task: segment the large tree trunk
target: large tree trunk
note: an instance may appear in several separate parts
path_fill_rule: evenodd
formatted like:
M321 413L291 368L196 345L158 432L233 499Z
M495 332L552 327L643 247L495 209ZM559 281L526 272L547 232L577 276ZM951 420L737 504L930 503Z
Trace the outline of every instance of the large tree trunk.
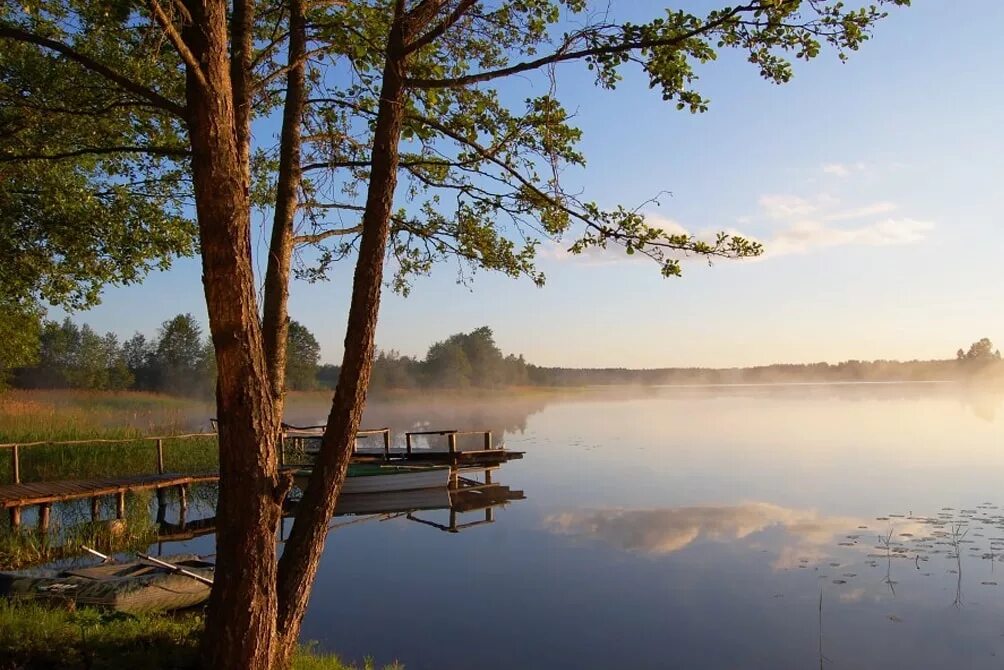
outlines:
M289 0L289 38L287 62L291 65L288 75L280 142L280 156L275 209L264 289L263 314L263 327L264 353L275 411L282 418L284 404L289 317L288 312L288 290L293 244L293 229L301 180L301 137L302 117L305 103L306 33L303 0Z
M201 68L203 82L190 69L187 80L188 124L193 152L192 165L197 215L200 231L204 286L218 369L217 394L220 452L220 491L217 515L226 521L217 530L217 570L209 604L204 643L205 665L215 669L266 670L271 664L276 637L276 534L284 491L278 479L276 444L280 420L273 410L263 349L251 259L249 181L247 162L247 116L236 109L228 50L227 1L204 0L188 4L194 18L184 35Z
M372 154L372 165L358 258L356 265L341 370L320 451L279 564L278 585L278 632L277 668L287 667L297 643L299 631L326 538L328 524L349 463L364 406L370 376L383 274L383 268L398 170L398 148L404 111L404 37L400 12L390 32Z

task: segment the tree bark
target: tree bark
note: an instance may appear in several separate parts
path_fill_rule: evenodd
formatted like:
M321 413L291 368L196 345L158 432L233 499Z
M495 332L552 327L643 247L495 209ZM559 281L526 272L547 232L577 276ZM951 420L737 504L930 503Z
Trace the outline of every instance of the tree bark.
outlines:
M187 121L192 147L192 169L203 266L203 281L218 369L217 414L219 419L220 487L217 515L227 521L217 531L217 569L209 603L203 648L205 667L227 670L268 670L276 641L276 535L281 509L276 447L280 420L273 410L263 352L251 258L249 176L246 159L248 138L247 115L236 109L229 53L226 0L201 0L188 3L193 19L183 36L198 60L201 76L188 71L186 89L189 114Z
M327 526L348 467L365 402L371 370L383 275L383 268L398 170L399 154L398 149L404 112L405 41L403 13L400 2L389 36L372 154L372 165L358 258L356 265L341 370L320 451L279 564L278 583L278 629L277 668L288 667L298 636L327 533Z
M293 64L287 75L287 84L280 141L280 156L275 209L264 288L263 317L264 352L275 413L283 417L289 317L288 312L288 290L293 244L293 229L301 180L301 136L302 118L305 102L305 69L306 33L303 0L289 0L289 38L287 62Z

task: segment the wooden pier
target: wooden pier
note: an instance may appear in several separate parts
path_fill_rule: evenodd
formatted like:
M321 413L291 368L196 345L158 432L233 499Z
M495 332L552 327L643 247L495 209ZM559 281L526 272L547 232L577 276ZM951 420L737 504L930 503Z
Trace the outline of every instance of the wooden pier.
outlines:
M216 432L126 439L105 439L9 444L0 444L0 449L9 449L11 457L10 484L0 484L0 508L9 510L11 529L20 527L22 508L38 506L38 525L40 532L48 529L52 504L90 498L92 521L99 521L100 498L115 496L117 520L125 517L125 494L154 489L161 504L168 489L177 489L183 518L187 507L187 490L191 484L218 482L219 472L185 473L171 473L166 470L164 443L169 440L216 436ZM21 451L27 447L95 444L108 445L134 444L148 442L156 451L156 473L104 478L61 481L23 482L21 474ZM360 450L356 443L352 460L360 462L384 462L399 463L413 461L430 464L489 468L511 459L523 457L521 452L512 452L493 445L491 431L466 432L455 430L411 432L405 434L406 449L391 449L390 428L360 430L356 439L382 435L382 451ZM290 445L294 445L293 453L310 454L312 450L305 446L308 442L319 442L324 426L297 427L284 424L280 452L280 463L283 468L309 467L309 463L287 463L287 453ZM412 438L418 436L445 436L447 444L447 450L413 449ZM457 449L458 436L481 435L483 449L469 450Z

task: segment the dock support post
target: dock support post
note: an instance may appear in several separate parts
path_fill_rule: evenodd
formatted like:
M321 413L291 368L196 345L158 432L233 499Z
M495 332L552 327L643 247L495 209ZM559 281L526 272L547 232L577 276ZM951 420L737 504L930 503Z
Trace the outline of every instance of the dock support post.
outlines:
M492 471L490 468L486 468L484 474L484 484L493 484L493 479Z
M100 512L100 501L98 497L92 497L90 501L91 518L92 522L96 522L99 520Z
M179 523L182 528L184 528L186 524L186 518L188 506L187 495L187 486L182 484L179 488Z
M409 458L412 453L412 437L410 433L406 433L406 454Z
M157 462L158 474L164 474L165 469L164 464L163 442L161 438L156 440L157 458Z
M125 504L125 492L120 491L116 495L116 519L120 520L125 518L126 505Z
M38 530L40 534L44 534L49 530L50 520L51 504L47 503L39 505L38 516Z
M484 438L484 450L492 450L492 435L491 431L485 431Z
M20 483L19 448L17 444L12 447L12 454L11 467L12 481L15 485Z
M11 529L15 530L19 528L21 523L21 507L13 507L9 509L10 523Z
M450 433L448 436L448 448L450 454L455 454L457 451L457 437L455 433Z

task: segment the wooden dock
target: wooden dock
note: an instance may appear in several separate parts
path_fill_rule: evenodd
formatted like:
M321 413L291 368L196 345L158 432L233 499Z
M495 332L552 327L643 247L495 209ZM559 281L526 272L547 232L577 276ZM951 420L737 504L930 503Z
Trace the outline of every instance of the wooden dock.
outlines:
M90 499L92 521L99 521L100 499L109 496L116 497L116 519L125 517L125 494L154 489L162 502L166 489L177 489L183 518L187 505L187 488L193 484L216 482L219 478L219 472L185 473L166 472L164 443L168 440L213 436L217 433L190 433L192 434L113 440L104 439L12 444L0 444L0 448L11 451L11 484L0 484L0 508L9 510L11 528L18 528L21 524L21 510L26 507L38 507L38 525L40 532L48 529L52 504L85 499ZM132 444L148 442L156 449L157 473L115 477L65 481L22 482L20 468L22 448L44 445ZM522 452L511 452L499 446L493 447L491 431L463 432L455 430L406 433L406 449L391 450L390 429L361 430L356 439L378 435L382 436L383 449L366 451L354 448L353 461L400 463L415 461L431 465L447 465L463 467L479 466L490 467L521 456ZM287 463L287 452L292 445L294 454L308 455L312 452L304 444L319 441L324 426L295 427L285 425L280 451L280 462L283 468L309 467L309 463ZM414 449L412 443L413 436L445 436L447 443L447 450ZM466 450L457 449L457 438L464 435L480 435L484 449Z

